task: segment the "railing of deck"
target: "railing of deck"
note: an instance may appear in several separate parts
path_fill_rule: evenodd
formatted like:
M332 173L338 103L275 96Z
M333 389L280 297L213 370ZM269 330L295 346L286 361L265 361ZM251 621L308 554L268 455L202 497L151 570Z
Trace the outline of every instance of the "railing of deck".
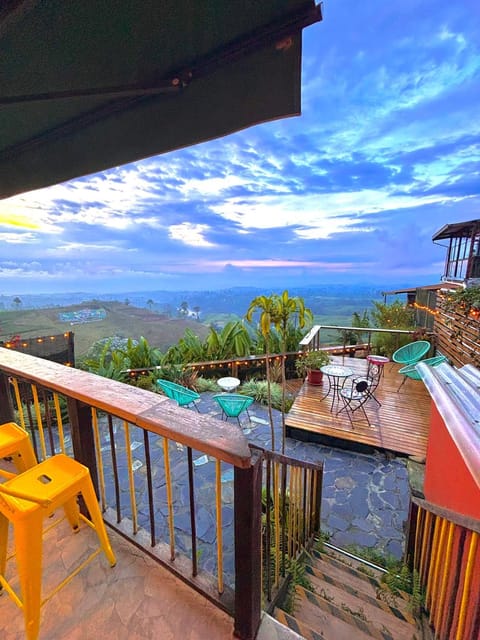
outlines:
M434 505L418 498L412 498L409 519L409 531L407 545L407 561L418 578L424 594L424 606L436 639L443 640L473 640L480 637L480 522Z
M395 340L392 346L393 351L410 340L404 339L416 335L416 331L412 330L387 329L363 327L354 327L331 325L315 325L303 339L300 343L300 348L305 351L317 350L321 349L325 350L340 349L344 353L353 352L357 350L361 350L370 353L372 349L372 336L381 334L394 336ZM365 334L367 337L367 341L362 340L359 344L348 345L344 338L342 346L328 347L326 344L327 335L333 331L342 332L346 335L350 333L357 333L361 340Z
M323 463L315 464L299 460L274 452L251 446L252 450L259 451L263 459L264 477L262 496L262 582L264 597L268 611L273 610L278 600L282 598L295 562L305 550L310 549L320 531L321 503L323 476Z
M42 359L0 348L0 423L15 420L30 432L39 461L62 450L89 467L107 523L233 617L236 636L246 640L254 638L260 621L262 598L262 549L273 548L271 529L262 525L262 482L265 468L267 515L273 510L276 530L282 545L275 548L276 570L273 586L278 586L278 570L283 577L288 572L287 559L296 556L318 528L320 513L321 469L259 450L250 450L244 436L237 426L198 412L180 408L163 396ZM271 598L272 584L267 577L267 591ZM262 529L265 538L270 535L269 542L261 543Z

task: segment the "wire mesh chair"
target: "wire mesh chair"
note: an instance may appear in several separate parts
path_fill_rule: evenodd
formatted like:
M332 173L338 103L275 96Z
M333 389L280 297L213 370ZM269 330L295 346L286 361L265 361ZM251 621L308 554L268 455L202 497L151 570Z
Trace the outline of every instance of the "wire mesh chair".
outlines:
M214 395L213 398L218 404L222 410L222 419L228 420L229 417L235 417L237 420L240 425L240 414L245 410L250 420L250 415L247 408L253 403L254 399L253 397L237 394L222 393Z
M370 427L370 422L365 410L364 405L372 395L369 389L369 383L366 377L353 379L351 386L346 386L340 390L340 396L344 405L337 413L338 416L342 411L346 412L353 429L354 427L354 413L359 409Z
M187 407L192 404L199 413L201 413L196 403L196 401L200 399L200 394L186 387L170 381L162 379L157 379L156 383L161 389L167 397L176 401L179 406L183 407Z
M427 354L431 346L429 341L420 340L406 344L395 351L392 356L392 360L398 364L409 365L414 364L422 359L421 358Z
M404 377L400 385L397 390L398 393L402 387L405 383L408 378L416 380L421 380L421 376L416 367L418 363L414 363L401 368L398 372L404 376ZM425 359L420 361L429 366L434 367L447 360L446 356L440 355Z

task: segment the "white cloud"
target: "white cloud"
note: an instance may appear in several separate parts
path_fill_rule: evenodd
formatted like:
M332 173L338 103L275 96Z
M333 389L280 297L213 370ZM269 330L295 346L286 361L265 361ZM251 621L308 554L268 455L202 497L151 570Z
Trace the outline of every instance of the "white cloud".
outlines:
M212 247L216 245L206 240L204 234L208 229L208 225L194 224L185 222L177 225L173 225L169 227L169 235L173 240L177 240L186 245L197 247Z

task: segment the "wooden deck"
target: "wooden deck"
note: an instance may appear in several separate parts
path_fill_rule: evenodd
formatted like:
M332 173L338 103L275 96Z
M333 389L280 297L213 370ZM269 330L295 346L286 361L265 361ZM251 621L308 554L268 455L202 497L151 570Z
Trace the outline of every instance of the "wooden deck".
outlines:
M294 404L286 417L287 435L294 438L364 451L375 449L385 450L425 460L430 421L431 401L430 396L423 382L408 379L399 392L396 392L404 377L398 374L399 365L389 362L384 368L384 375L375 393L381 405L380 407L371 399L364 405L371 424L370 427L359 411L355 412L353 429L345 410L337 416L338 404L331 410L332 399L330 395L322 399L328 388L328 383L325 378L322 386L314 386L305 382L298 392ZM363 375L366 371L367 365L366 360L345 357L343 364L354 370L354 375ZM332 361L337 364L342 364L342 357L333 357Z

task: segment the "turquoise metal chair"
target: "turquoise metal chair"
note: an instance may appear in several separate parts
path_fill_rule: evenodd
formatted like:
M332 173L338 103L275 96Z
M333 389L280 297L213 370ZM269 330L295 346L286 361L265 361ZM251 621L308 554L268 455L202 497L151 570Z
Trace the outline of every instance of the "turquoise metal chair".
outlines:
M237 394L222 393L214 395L213 398L219 405L222 410L222 419L228 420L229 417L235 417L240 425L239 415L245 410L250 420L250 415L247 408L253 403L254 399L253 397Z
M179 384L163 379L157 379L156 383L167 397L176 401L179 406L183 407L187 407L192 404L199 413L201 413L196 403L196 401L200 399L200 394Z
M408 378L416 380L421 380L421 376L417 369L417 363L408 365L400 369L398 373L403 374L404 378L397 391L398 393ZM422 363L432 367L438 366L441 363L447 360L446 356L441 355L421 360Z
M392 360L397 363L405 365L410 365L420 361L423 356L427 354L431 346L429 341L420 340L418 341L412 342L401 347L394 352L392 356Z

